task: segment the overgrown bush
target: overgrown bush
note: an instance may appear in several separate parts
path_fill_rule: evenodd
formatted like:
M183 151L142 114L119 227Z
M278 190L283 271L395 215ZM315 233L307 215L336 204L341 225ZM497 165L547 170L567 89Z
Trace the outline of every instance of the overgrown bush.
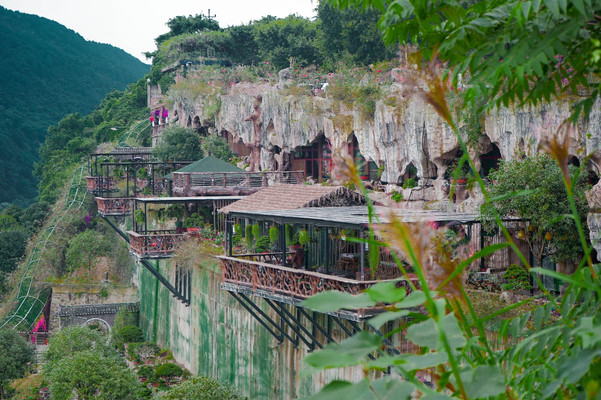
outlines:
M202 377L194 377L186 381L171 389L163 398L166 400L196 400L200 399L205 400L243 400L243 399L234 388L213 378L200 376Z
M139 367L137 371L137 375L141 378L148 379L150 379L155 376L155 370L153 366L149 365L143 365Z
M404 200L404 197L402 192L393 191L391 196L391 200L392 200L398 203Z
M407 178L403 184L403 189L414 188L418 186L418 183L416 179L414 178Z
M203 155L200 138L197 133L190 129L174 126L165 129L162 134L161 139L153 151L154 156L161 160L195 161L201 159Z
M159 346L152 342L136 342L132 343L129 343L127 350L128 355L131 359L135 361L144 363L153 359L159 354L160 350Z
M172 380L173 378L180 377L183 373L183 369L175 364L171 363L166 363L160 365L156 367L155 374L155 378L162 378L168 380Z
M215 135L209 135L203 139L202 144L202 148L205 154L205 155L214 157L224 161L229 162L233 155L229 143L223 138L219 136Z
M532 286L530 282L530 276L527 270L522 266L513 264L508 267L506 271L502 277L508 281L502 285L503 289L512 291L531 290Z
M112 332L112 338L113 342L117 348L122 349L124 343L133 343L142 342L144 338L142 330L138 326L132 325L125 325L119 328L114 328Z

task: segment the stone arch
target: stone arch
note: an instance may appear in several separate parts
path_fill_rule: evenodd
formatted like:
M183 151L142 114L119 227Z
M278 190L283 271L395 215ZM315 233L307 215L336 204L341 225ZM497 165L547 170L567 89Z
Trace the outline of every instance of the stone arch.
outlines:
M87 326L94 322L99 322L103 324L108 332L110 333L111 331L111 327L109 323L103 319L102 318L94 317L92 318L90 318L83 323L82 326Z
M377 172L377 167L373 161L370 161L364 157L360 151L358 140L353 130L349 136L347 143L348 154L353 160L362 179L366 180L371 178L372 173L371 172L375 165L375 169Z
M269 121L266 128L266 135L270 141L275 134L274 124L272 119L269 119Z
M188 116L187 122L186 123L186 127L189 128L192 126L192 120L191 116Z
M463 155L463 152L459 146L443 154L441 158L442 158L443 174L444 179L449 180L452 178L454 171Z

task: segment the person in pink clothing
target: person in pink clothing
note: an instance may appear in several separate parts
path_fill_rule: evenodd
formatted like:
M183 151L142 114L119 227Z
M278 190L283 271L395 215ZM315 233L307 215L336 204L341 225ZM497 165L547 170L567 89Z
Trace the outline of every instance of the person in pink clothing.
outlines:
M168 122L168 110L163 106L162 105L161 114L162 120L164 124L167 124Z

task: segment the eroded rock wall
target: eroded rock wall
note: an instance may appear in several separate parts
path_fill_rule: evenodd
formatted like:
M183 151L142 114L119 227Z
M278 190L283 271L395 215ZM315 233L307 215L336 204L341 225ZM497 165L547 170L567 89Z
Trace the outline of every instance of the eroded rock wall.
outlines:
M396 183L411 163L416 168L418 178L435 178L420 181L430 187L419 195L422 201L442 200L446 198L444 172L460 145L451 129L431 107L418 97L410 97L401 82L394 83L388 90L398 99L392 107L388 101L377 101L373 115L368 115L328 96L304 95L291 95L289 88L280 81L279 85L239 83L231 87L226 95L221 96L221 108L210 128L219 132L226 131L250 148L260 148L260 170L270 170L286 164L282 161L283 154L293 151L296 147L309 145L324 134L334 150L344 151L351 135L356 137L361 154L379 166L385 165L381 180L385 182ZM495 109L485 116L479 152L483 154L491 150L493 144L497 146L503 159L512 159L519 155L535 153L543 139L554 134L570 114L570 103L566 100L533 107ZM601 162L601 107L598 102L587 121L582 121L569 132L570 143L569 154L582 159L587 155L591 155L592 168L598 173ZM186 98L174 99L174 106L180 116L178 123L185 127L195 120L208 124L209 120L204 110L203 98L192 99ZM474 192L460 210L474 210L479 202L479 195ZM254 119L257 97L261 98L259 119ZM599 229L590 229L594 238L599 237ZM417 197L410 193L404 198Z

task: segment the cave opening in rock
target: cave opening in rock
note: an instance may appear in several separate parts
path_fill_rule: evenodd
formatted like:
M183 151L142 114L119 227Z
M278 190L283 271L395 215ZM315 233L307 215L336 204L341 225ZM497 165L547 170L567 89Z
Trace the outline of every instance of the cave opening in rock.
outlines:
M480 155L480 174L482 178L485 178L493 171L499 168L499 162L502 158L499 148L496 144L492 143L492 149L488 153Z

